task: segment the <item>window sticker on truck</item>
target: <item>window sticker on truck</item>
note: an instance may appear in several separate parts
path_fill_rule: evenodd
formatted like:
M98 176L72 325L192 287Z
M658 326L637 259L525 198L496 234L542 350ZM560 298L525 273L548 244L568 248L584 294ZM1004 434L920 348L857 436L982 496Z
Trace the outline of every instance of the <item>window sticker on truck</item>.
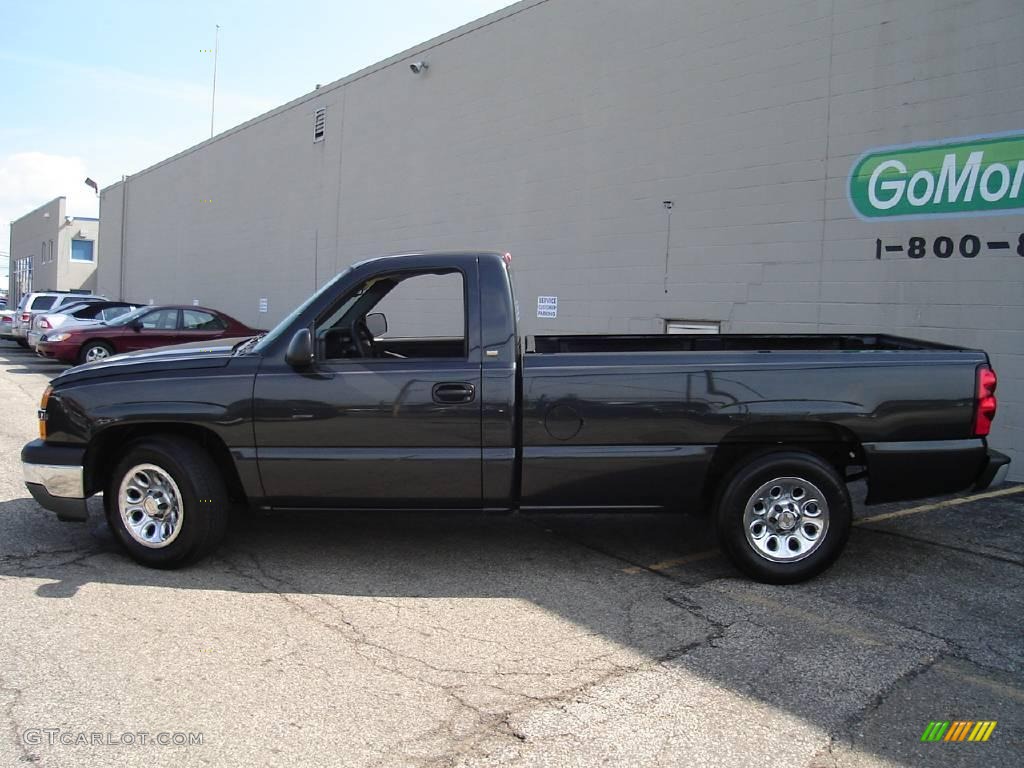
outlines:
M849 180L850 203L859 216L866 219L976 215L989 215L1024 210L1024 133L1020 133L868 151L853 165Z

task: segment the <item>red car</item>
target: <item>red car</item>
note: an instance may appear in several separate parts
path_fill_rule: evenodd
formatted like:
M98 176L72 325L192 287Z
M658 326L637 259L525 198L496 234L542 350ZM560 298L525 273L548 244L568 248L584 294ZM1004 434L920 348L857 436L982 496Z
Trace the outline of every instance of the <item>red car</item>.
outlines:
M248 327L228 315L211 309L191 306L144 306L108 322L65 329L58 328L42 337L35 348L41 356L73 363L85 363L103 360L114 354L192 342L199 342L223 338L254 336L263 332Z

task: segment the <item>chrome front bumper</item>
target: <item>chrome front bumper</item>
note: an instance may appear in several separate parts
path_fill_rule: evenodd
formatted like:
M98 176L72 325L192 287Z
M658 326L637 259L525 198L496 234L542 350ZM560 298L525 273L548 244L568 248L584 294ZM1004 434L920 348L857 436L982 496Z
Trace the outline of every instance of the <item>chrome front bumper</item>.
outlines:
M79 466L65 466L23 463L24 477L26 484L38 484L51 496L63 498L84 498L83 467Z
M34 440L22 449L22 467L26 487L36 501L43 507L55 512L61 521L85 521L87 514L83 461L85 449L76 447L51 446L41 440Z

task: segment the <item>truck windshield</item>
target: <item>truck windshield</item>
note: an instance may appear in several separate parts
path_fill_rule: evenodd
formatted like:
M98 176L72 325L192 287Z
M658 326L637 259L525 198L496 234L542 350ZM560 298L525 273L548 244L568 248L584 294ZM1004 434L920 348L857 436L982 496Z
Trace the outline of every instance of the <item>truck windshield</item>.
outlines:
M254 353L260 354L280 337L292 324L302 314L325 293L333 290L335 285L357 265L353 265L341 272L328 282L324 286L291 312L263 337L251 350Z

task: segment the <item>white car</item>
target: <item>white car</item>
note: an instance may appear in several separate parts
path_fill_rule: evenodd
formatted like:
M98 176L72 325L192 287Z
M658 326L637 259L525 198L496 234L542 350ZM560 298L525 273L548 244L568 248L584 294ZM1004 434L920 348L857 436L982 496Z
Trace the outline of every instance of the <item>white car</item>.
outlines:
M23 347L29 347L28 334L34 316L47 312L53 313L72 304L100 301L106 301L105 297L100 297L89 294L50 291L52 292L35 292L24 295L20 301L17 313L14 315L12 333L16 342Z
M40 313L32 317L26 339L33 350L43 336L58 328L77 327L110 321L137 308L142 305L127 302L111 301L90 301L69 304L58 313Z
M14 340L15 338L13 334L13 321L14 311L0 310L0 339L5 340Z

